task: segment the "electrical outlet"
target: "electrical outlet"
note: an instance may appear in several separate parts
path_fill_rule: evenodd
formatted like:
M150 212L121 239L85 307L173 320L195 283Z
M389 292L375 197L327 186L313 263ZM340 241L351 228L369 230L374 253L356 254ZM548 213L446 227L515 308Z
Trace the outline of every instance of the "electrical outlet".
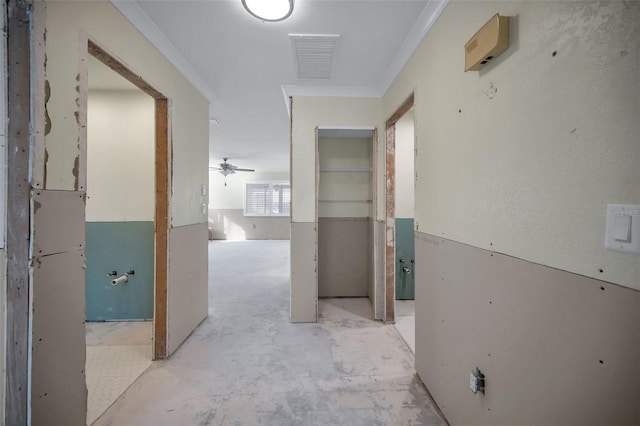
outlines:
M484 374L480 372L481 371L477 368L470 373L470 387L471 391L475 394L479 392L484 394L485 388L485 378Z

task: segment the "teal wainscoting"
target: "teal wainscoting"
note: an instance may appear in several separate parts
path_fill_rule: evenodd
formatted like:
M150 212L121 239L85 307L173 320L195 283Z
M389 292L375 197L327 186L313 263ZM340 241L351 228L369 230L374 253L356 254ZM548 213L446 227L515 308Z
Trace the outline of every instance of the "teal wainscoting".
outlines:
M395 218L396 244L396 300L415 300L415 261L414 218ZM403 270L403 267L408 269L408 272ZM401 258L405 263L400 262Z
M86 313L88 321L131 320L153 320L154 294L154 222L86 222L86 256L87 260L86 293ZM133 270L134 274L128 276L128 282L113 286L111 282L113 278L107 274L115 270L119 276Z

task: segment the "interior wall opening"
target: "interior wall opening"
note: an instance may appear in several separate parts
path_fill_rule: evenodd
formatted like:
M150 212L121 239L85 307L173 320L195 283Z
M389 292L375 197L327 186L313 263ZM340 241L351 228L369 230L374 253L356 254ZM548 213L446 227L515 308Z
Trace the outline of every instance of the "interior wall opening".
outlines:
M375 129L364 129L322 128L317 130L317 192L318 254L318 298L369 298L372 318L375 302L374 232L375 220L375 174L373 173L375 157Z
M413 107L403 115L395 124L395 216L394 220L395 228L395 326L411 350L415 353L415 245L414 232L415 228L414 213L415 175L414 169L415 155L415 136L414 113Z
M166 261L166 238L162 238L166 225L162 212L166 210L166 173L157 173L169 167L162 147L168 143L165 130L167 121L166 100L153 90L145 90L148 86L96 45L89 41L87 109L86 184L87 192L85 214L86 238L86 382L88 391L87 424L91 424L150 366L152 359L164 357L163 351L158 349L157 335L167 335L157 327L166 327L166 313L159 317L158 308L166 303L166 294L158 284L166 280L157 268ZM156 318L165 319L158 324Z
M413 127L413 141L402 143L403 148L400 161L396 161L397 135L397 124L414 106L414 94L412 93L399 107L386 122L385 178L386 182L385 213L385 246L384 257L385 261L384 308L383 320L387 323L396 323L396 293L398 289L397 284L401 285L401 297L411 297L411 292L415 290L415 265L415 257L413 257L414 235L413 221L399 221L401 236L401 240L408 242L402 244L401 257L397 253L397 230L396 226L397 208L401 207L401 214L412 216L404 219L413 219L412 207L414 202L415 184L413 167L415 154L415 127ZM396 206L396 195L398 188L396 182L399 177L401 184L400 204ZM401 122L401 132L410 130L413 119L408 122ZM411 178L406 173L407 167L411 170ZM412 335L415 342L415 330Z

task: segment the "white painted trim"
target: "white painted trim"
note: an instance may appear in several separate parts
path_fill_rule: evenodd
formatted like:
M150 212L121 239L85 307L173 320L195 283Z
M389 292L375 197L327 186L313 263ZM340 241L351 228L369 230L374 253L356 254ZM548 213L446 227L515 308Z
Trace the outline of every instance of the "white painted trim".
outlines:
M398 50L396 55L389 65L377 88L380 96L384 95L405 65L426 36L448 4L450 0L430 0L421 13L407 36Z
M135 0L111 0L109 1L142 33L195 87L199 91L206 97L209 102L213 102L217 97L215 93L175 46L144 11Z
M378 98L383 96L435 23L448 4L450 0L430 0L419 16L394 58L390 63L383 77L377 87L369 86L351 86L333 87L317 85L281 85L288 113L291 115L289 97L299 96L320 97L344 97L367 98Z
M312 85L283 85L281 86L289 118L291 115L289 97L343 97L366 98L379 98L381 95L376 87L356 86L348 86L336 87Z
M375 98L380 97L381 94L376 87L358 86L338 86L304 85L283 85L282 87L285 97L292 96L326 97L352 97Z
M360 130L375 131L376 129L375 127L369 126L318 126L317 129L320 130Z
M289 117L291 117L291 107L290 96L293 96L287 93L286 86L281 86L281 88L283 95L287 111Z

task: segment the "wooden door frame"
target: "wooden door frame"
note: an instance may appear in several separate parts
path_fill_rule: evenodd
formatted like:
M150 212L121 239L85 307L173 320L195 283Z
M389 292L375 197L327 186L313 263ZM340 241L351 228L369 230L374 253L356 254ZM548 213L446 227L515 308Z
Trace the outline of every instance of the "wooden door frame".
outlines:
M386 204L385 209L386 213L385 252L385 298L383 319L385 323L395 323L395 176L395 125L414 105L414 95L413 91L410 95L392 115L386 122Z
M161 93L92 40L88 40L88 53L146 93L155 100L155 217L154 226L155 232L154 255L155 266L154 283L154 295L153 360L162 359L168 357L167 344L168 320L167 300L168 286L168 240L169 216L170 162L169 99Z

